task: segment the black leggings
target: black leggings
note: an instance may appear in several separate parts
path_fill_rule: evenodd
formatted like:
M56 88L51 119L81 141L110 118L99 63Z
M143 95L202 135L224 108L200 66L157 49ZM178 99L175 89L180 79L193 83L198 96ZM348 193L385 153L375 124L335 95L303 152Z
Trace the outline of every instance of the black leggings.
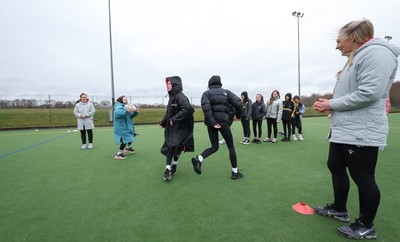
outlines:
M171 151L168 151L168 152L166 156L166 163L167 165L171 165L172 163L172 159L173 157L175 161L178 161L179 157L181 152L175 156L174 155L175 152Z
M88 136L89 143L93 143L93 134L92 129L86 130L85 130L85 126L84 125L83 130L80 130L82 144L86 144L86 132L87 130Z
M297 118L292 119L292 134L295 134L296 127L298 130L298 134L302 134L302 123L300 117L295 117Z
M218 131L220 132L222 136L225 140L228 148L229 150L229 155L230 161L232 168L237 168L237 159L233 141L233 137L229 126L228 125L224 125L219 129L217 129L211 126L207 126L210 141L212 146L201 153L201 155L204 159L216 152L219 148Z
M336 211L346 211L346 205L350 186L349 177L346 168L347 166L350 175L358 188L360 212L359 217L361 222L368 226L372 225L374 218L375 218L380 201L380 191L375 180L375 169L378 157L378 147L361 147L353 145L330 143L329 155L327 164L332 176L332 180L334 192L334 203Z
M283 126L284 137L286 138L290 138L292 129L291 126L291 120L282 120Z
M121 141L120 145L119 150L124 150L124 149L127 144L125 142L124 144L121 138L121 140L120 143ZM129 142L128 145L131 145L132 143L133 142Z
M274 138L277 138L278 131L277 124L277 120L273 118L267 118L267 124L268 136L269 140L271 138L272 128L273 126Z
M253 123L253 129L254 137L261 138L262 134L262 120L253 120L252 125ZM258 131L259 129L258 137L257 134L257 127L258 125Z
M249 138L250 136L250 120L246 120L243 118L242 117L241 121L243 129L244 137Z

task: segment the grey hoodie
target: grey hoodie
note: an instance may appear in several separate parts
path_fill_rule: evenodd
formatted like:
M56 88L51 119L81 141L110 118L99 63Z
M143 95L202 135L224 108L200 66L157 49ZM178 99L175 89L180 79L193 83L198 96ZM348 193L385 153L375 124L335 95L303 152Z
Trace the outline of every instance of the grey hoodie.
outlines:
M344 69L339 80L337 81L331 103L332 114L331 119L331 127L330 142L363 146L370 146L374 147L385 146L388 132L388 125L387 116L385 112L385 103L398 68L398 62L397 58L400 53L400 48L381 39L376 38L369 41L357 49L351 66Z

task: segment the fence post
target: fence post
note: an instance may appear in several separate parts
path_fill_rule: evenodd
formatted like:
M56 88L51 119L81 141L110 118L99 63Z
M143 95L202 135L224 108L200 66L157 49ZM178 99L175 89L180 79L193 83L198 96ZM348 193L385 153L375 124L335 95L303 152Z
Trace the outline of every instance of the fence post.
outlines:
M51 110L51 98L50 94L48 95L49 101L49 117L50 127L52 127L52 123Z

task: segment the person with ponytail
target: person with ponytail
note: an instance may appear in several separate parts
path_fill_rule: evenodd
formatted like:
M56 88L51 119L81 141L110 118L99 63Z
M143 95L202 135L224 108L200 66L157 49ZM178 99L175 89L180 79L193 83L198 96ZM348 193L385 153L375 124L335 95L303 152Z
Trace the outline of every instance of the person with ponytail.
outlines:
M373 222L376 216L380 201L380 191L375 179L375 169L377 164L379 147L386 145L388 130L388 120L385 114L385 103L397 71L400 48L380 38L374 38L374 27L370 20L364 19L357 21L353 21L343 26L338 33L336 49L340 51L342 55L347 57L347 61L342 70L338 72L332 99L320 99L313 104L314 109L319 112L331 112L329 139L330 143L327 165L331 173L333 186L333 203L315 207L315 211L320 215L332 217L344 222L349 221L349 214L347 208L347 203L350 186L348 171L358 189L359 216L354 223L336 228L339 234L352 239L376 239L377 235Z

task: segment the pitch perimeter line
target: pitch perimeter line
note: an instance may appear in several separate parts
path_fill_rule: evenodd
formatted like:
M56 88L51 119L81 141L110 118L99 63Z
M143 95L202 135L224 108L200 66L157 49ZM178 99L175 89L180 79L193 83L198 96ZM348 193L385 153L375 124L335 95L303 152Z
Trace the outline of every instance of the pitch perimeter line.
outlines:
M48 140L43 141L29 146L22 148L18 150L14 151L1 155L0 154L0 158L3 158L11 155L16 154L28 149L33 148L40 145L53 141L57 139L62 138L71 134L73 133L68 133L66 134L52 138Z

